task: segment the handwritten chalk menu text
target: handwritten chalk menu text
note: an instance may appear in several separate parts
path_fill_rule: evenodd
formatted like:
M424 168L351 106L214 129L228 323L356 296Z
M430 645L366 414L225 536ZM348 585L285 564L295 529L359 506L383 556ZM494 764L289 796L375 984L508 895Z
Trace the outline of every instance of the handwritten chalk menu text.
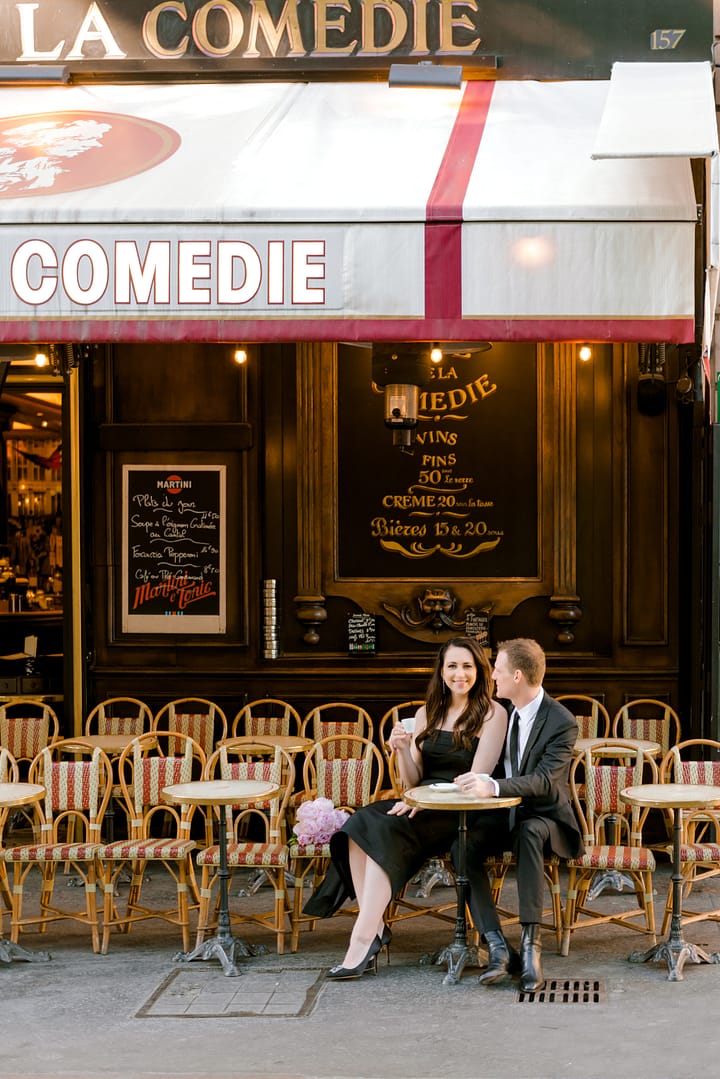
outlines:
M122 632L182 634L223 633L226 625L225 523L226 471L223 465L123 465Z
M432 368L430 381L418 390L418 423L409 453L393 446L390 432L385 428L383 391L372 386L370 350L346 345L339 348L337 449L338 560L339 576L353 579L419 576L424 580L442 581L452 577L499 579L536 576L538 570L539 446L538 433L538 367L534 343L500 343L472 348L459 346Z

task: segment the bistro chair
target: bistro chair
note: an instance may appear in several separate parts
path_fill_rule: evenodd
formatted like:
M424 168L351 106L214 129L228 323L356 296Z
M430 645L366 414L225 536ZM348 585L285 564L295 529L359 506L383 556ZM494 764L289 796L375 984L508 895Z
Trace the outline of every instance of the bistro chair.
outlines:
M613 719L612 728L612 736L628 739L642 739L659 743L661 747L660 755L663 759L671 747L680 741L681 733L681 725L678 715L668 703L652 698L643 698L629 701L618 710Z
M18 765L27 764L34 760L41 750L59 739L59 721L57 715L51 706L41 701L25 700L0 704L0 746L9 750ZM27 769L20 768L20 774L27 773Z
M153 717L149 706L142 701L131 697L113 697L98 703L87 716L84 729L85 735L122 735L135 736L146 732L152 727Z
M196 892L191 856L198 843L190 837L193 808L187 805L176 807L163 800L162 792L165 787L201 779L207 759L202 749L190 736L176 732L155 730L136 737L123 751L118 762L119 778L131 831L129 838L104 844L97 852L101 863L104 895L102 954L107 954L112 927L126 933L135 922L156 918L180 927L184 952L190 950L189 905L188 891ZM163 867L175 883L176 901L172 907L152 906L141 902L147 863ZM119 876L128 867L131 873L131 881L124 913L118 912L116 904L116 887Z
M205 771L205 779L242 780L259 780L278 784L279 790L273 798L239 806L227 807L224 821L220 810L216 814L220 827L225 827L227 835L227 859L231 881L239 867L261 872L273 890L273 905L271 910L230 912L231 924L252 923L271 929L275 933L277 954L284 953L285 933L291 930L285 878L289 857L285 821L285 811L294 786L295 770L291 756L284 749L259 742L253 744L244 739L237 743L229 740L219 747L208 760ZM196 863L201 872L200 899L196 946L202 943L206 935L217 928L217 910L213 920L209 914L212 891L218 880L217 872L220 864L219 847L211 838L210 844L196 855Z
M620 796L623 789L647 782L646 769L650 772L650 782L657 782L657 768L653 760L639 749L635 749L633 763L598 763L589 749L583 757L576 757L571 767L570 782L575 807L582 829L585 848L584 854L567 862L568 876L561 953L568 956L571 935L580 929L611 923L646 933L655 944L655 925L652 875L655 869L655 860L652 851L642 843L642 830L648 810L635 805L629 808ZM616 908L602 910L590 905L589 892L596 875L602 872L618 872L628 876L633 883L637 906L623 911ZM612 845L606 842L604 833L608 817L614 817L620 833ZM584 783L584 800L578 795L576 779L582 768ZM644 925L635 925L633 919L644 918ZM625 758L630 751L627 747L621 747Z
M556 697L575 717L578 727L578 738L607 738L610 732L610 716L604 705L594 697L580 694L564 694Z
M177 732L191 738L201 747L207 759L215 749L216 744L227 737L228 726L225 714L217 704L207 699L188 697L174 700L162 707L155 716L152 725L152 730ZM177 752L181 742L177 746L171 741L168 748L171 754Z
M43 933L51 922L68 919L90 926L93 951L100 952L99 915L97 904L97 855L101 847L101 828L112 785L112 771L109 759L103 751L83 743L80 738L60 740L43 749L30 765L28 781L45 787L45 797L36 807L39 824L39 837L30 843L3 848L2 857L13 869L11 940L16 944L21 930L37 924ZM57 868L67 862L80 878L84 888L84 909L61 907L54 894ZM30 870L36 866L41 874L40 914L31 916L24 914L24 889Z
M378 726L378 738L380 747L385 759L387 784L389 788L381 792L380 797L402 797L402 785L396 767L395 756L388 743L391 731L403 718L411 718L415 716L419 708L425 704L424 700L409 700L394 705L383 714Z
M369 739L347 734L336 734L320 740L307 752L303 767L304 799L328 798L336 808L351 812L377 799L383 776L383 761L381 753ZM292 912L291 952L297 952L301 924L313 930L316 919L302 914L304 884L308 879L314 887L319 883L327 869L330 858L330 843L302 842L298 839L290 844L291 870L294 880Z
M364 752L361 745L356 739L373 740L373 722L367 711L359 705L347 702L328 702L312 709L304 718L300 734L316 743L332 737L325 750L341 757ZM346 736L344 741L340 736Z
M12 755L6 748L0 746L0 783L10 783L18 781L18 769L17 764ZM12 897L7 875L6 864L0 853L0 892L6 911L12 911ZM0 851L2 850L5 827L10 810L6 807L0 809ZM2 937L2 914L0 910L0 940Z
M683 907L681 913L683 923L707 920L720 922L720 907L702 910L686 908L684 901L690 894L695 883L720 875L720 810L703 810L684 813L682 842L680 848L681 875L683 882ZM706 739L692 739L678 743L669 750L660 767L660 781L682 784L720 786L720 742ZM662 934L667 932L672 914L672 881L667 895L662 928Z
M273 698L263 698L252 701L239 710L231 724L231 737L242 736L257 738L274 735L287 736L298 734L301 726L300 716L296 709L286 701Z

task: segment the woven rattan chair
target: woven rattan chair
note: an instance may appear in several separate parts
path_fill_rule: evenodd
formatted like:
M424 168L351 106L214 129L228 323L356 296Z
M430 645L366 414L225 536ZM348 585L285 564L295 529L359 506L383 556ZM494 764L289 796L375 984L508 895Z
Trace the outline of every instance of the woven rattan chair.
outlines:
M290 736L298 734L301 726L300 716L294 707L287 702L276 698L263 698L252 701L239 710L231 724L231 737L244 736L259 738L270 735Z
M260 780L277 784L280 790L272 799L228 808L223 822L219 811L220 824L227 830L227 859L231 881L237 869L243 867L261 871L273 889L273 905L270 910L250 910L246 901L244 910L230 912L231 924L250 922L268 928L275 933L277 954L284 953L285 934L291 930L285 880L285 872L289 858L284 814L294 786L295 770L291 756L284 749L261 743L249 744L245 738L237 742L229 740L216 750L207 763L205 773L206 779L241 780ZM200 902L196 945L201 945L207 933L216 928L217 918L211 920L210 907L213 886L217 883L217 872L220 864L219 844L212 842L196 855L196 864L201 871Z
M17 782L19 773L17 765L11 753L5 747L0 747L0 783ZM12 896L8 881L6 865L0 854L0 894L6 911L10 912L12 908ZM0 850L2 850L4 839L4 832L9 812L8 808L0 808ZM0 940L2 937L2 914L0 910Z
M111 762L102 750L84 745L80 739L61 740L44 748L30 765L29 782L40 783L45 789L45 797L36 807L39 823L39 840L3 848L2 857L13 869L13 905L11 921L11 940L16 944L21 930L34 925L44 933L50 923L68 918L90 926L93 952L100 951L99 916L97 905L97 854L101 846L101 825L110 795L112 780ZM61 905L54 894L57 867L67 863L83 881L85 902L83 910ZM33 866L39 868L42 878L39 915L27 915L24 911L24 894L27 878Z
M720 922L720 908L710 906L706 909L692 909L684 904L695 883L720 875L720 810L701 810L696 812L685 812L683 819L683 834L680 849L681 874L683 881L683 906L681 911L683 923L707 920ZM720 786L720 742L706 739L690 739L672 747L664 759L660 768L660 782ZM667 895L662 928L662 934L667 932L672 914L672 881Z
M661 747L660 755L663 759L671 747L680 741L681 729L679 717L672 707L665 702L651 698L643 698L629 701L618 710L613 719L612 726L612 736L629 739L642 739L659 743Z
M216 745L227 737L228 728L226 716L221 708L211 700L189 697L174 700L162 707L155 716L152 725L153 730L177 732L193 739L202 749L207 759L214 751ZM172 754L178 752L178 747L171 740L168 751Z
M197 845L191 834L192 809L185 805L177 809L163 800L162 792L165 787L200 779L207 761L203 750L192 738L182 733L156 730L136 737L123 751L118 762L119 778L131 830L129 838L105 844L97 851L102 867L104 898L102 953L107 954L112 927L127 933L134 922L150 919L159 919L180 927L184 952L190 949L189 889L197 901L191 856ZM147 863L164 867L175 883L176 903L171 907L149 906L140 902ZM116 903L116 883L122 871L131 869L131 880L125 912L119 913Z
M568 954L572 934L581 929L611 923L646 933L655 944L655 928L652 875L656 867L653 852L642 844L642 829L648 810L633 806L630 810L620 797L622 789L657 780L657 769L652 759L636 748L633 763L598 763L591 750L574 760L570 775L571 790L583 833L586 853L567 862L568 878L561 951L564 956ZM590 906L588 894L596 873L614 871L628 876L633 883L637 905L631 909L620 910L614 905L606 909ZM608 816L614 816L621 833L616 842L609 846L604 840L604 832ZM583 774L584 799L578 795L576 780L577 774ZM619 747L624 760L631 751L626 747ZM635 925L633 919L644 918L644 925Z
M115 697L106 699L95 706L88 715L85 722L84 733L88 735L130 735L135 736L146 732L151 728L153 720L152 713L148 705L137 699L129 697Z
M383 775L383 760L379 750L369 739L339 733L316 742L306 755L303 768L304 798L328 798L335 807L351 812L377 799ZM330 857L330 843L304 843L299 841L291 844L291 869L294 879L292 914L291 951L297 951L301 924L313 929L316 920L302 914L304 883L309 878L314 885L319 883L327 868Z
M565 694L555 697L575 716L578 726L578 737L583 739L600 737L605 738L610 734L610 716L604 705L594 697L580 694Z
M359 745L354 739L358 738L372 741L374 732L372 719L366 710L358 705L347 702L327 702L312 709L304 718L300 734L317 742L333 736L333 740L327 747L327 751L341 757L363 752ZM346 735L348 739L344 742L338 736Z

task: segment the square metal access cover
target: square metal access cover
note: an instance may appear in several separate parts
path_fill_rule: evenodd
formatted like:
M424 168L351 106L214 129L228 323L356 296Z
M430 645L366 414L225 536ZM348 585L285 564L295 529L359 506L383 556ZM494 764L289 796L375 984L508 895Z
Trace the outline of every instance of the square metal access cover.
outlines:
M516 1003L557 1004L594 1004L605 1003L607 999L605 984L599 980L566 980L548 979L542 989L532 992L518 991L516 995Z
M311 1013L324 980L325 968L264 969L255 967L238 977L225 977L218 967L202 968L185 966L169 974L136 1014L136 1018L219 1018L230 1017L303 1018Z

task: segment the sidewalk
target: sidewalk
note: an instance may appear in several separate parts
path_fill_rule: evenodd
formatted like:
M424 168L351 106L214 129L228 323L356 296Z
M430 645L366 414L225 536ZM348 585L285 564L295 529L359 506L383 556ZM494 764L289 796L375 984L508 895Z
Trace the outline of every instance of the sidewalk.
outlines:
M271 934L251 926L235 933L252 944L267 943L269 952L242 961L243 976L226 979L216 961L184 964L173 961L180 945L178 930L157 921L134 927L129 935L114 934L108 956L93 955L85 927L66 922L53 924L46 935L24 933L23 946L51 951L51 963L0 963L2 1076L127 1079L425 1079L694 1079L717 1068L720 966L686 964L683 982L668 983L665 964L630 964L629 952L646 947L644 935L608 925L574 934L568 958L558 955L552 933L544 935L544 973L560 982L596 983L596 1003L520 1003L515 981L492 987L478 987L476 970L467 967L459 985L443 985L444 967L420 964L418 959L452 941L452 927L424 916L396 925L389 967L381 956L377 976L339 983L326 982L323 972L342 957L351 921L343 916L318 923L315 931L302 933L299 953L276 956ZM720 950L720 928L713 922L688 925L685 937L710 952ZM714 881L693 890L693 904L710 909L720 905L720 886ZM656 878L656 918L660 926L669 867L661 865ZM628 892L601 897L599 903L628 905ZM240 902L266 902L263 890L256 896ZM518 941L519 927L508 928L509 939Z

